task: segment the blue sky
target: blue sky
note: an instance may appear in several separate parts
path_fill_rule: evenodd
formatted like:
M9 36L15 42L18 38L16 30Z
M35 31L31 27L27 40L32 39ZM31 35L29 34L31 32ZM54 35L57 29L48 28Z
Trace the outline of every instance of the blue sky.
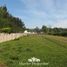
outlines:
M6 4L7 7L9 12L14 16L16 16L22 19L23 22L25 23L26 27L31 28L35 28L36 26L41 27L43 25L45 25L53 27L60 27L67 28L67 0L0 0L0 5L2 5Z

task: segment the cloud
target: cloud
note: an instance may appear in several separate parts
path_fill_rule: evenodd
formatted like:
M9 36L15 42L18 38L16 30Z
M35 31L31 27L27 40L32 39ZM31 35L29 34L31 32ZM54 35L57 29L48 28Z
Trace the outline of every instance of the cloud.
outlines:
M53 27L56 27L61 28L59 27L63 28L67 28L67 19L65 20L57 20L55 24L54 23Z
M40 26L44 24L51 25L53 25L53 27L67 27L66 24L67 26L67 19L66 21L67 17L67 9L66 11L67 1L66 0L62 1L64 0L20 0L21 2L25 4L26 8L27 9L22 9L20 13L21 14L23 15L23 18L22 18L25 22L27 26L30 26L31 24L31 28L33 26L39 25Z

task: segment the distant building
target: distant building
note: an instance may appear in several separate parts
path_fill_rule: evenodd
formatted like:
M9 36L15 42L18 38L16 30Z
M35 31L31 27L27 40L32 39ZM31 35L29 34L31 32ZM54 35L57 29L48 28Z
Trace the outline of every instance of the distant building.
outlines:
M24 33L28 33L27 29L26 31L25 29Z
M26 34L38 34L35 32L30 32L26 30L23 32Z
M24 32L26 34L30 34L32 32L28 32L26 29Z

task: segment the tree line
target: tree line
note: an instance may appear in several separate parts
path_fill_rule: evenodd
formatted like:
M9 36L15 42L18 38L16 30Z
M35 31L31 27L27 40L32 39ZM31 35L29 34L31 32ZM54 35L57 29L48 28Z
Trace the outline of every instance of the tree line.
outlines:
M48 27L43 25L41 30L43 30L41 31L47 34L54 35L58 35L61 36L59 35L66 36L67 36L67 28L56 28L58 27L52 28Z
M29 29L27 30L32 32L33 31L38 33L39 34L45 34L54 35L63 36L67 36L67 28L56 28L58 27L52 28L44 25L40 28L37 27L33 29Z
M12 16L8 11L6 6L0 6L0 32L10 33L15 32L13 33L18 32L23 32L25 30L25 26L23 21L20 21L22 20L17 17Z

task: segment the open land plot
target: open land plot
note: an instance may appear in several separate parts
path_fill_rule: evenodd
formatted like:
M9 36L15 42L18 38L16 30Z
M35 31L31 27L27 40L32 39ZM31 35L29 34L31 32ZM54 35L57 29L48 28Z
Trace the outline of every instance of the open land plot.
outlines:
M5 66L10 67L67 67L67 38L65 37L52 36L46 35L27 35L29 36L24 36L17 39L14 39L14 40L2 43L0 43L0 64L1 66L0 67L7 67ZM28 59L32 57L35 57L40 59L41 61L40 60L41 64L43 62L48 63L48 65L20 65L19 62L24 62L22 63L28 62Z

